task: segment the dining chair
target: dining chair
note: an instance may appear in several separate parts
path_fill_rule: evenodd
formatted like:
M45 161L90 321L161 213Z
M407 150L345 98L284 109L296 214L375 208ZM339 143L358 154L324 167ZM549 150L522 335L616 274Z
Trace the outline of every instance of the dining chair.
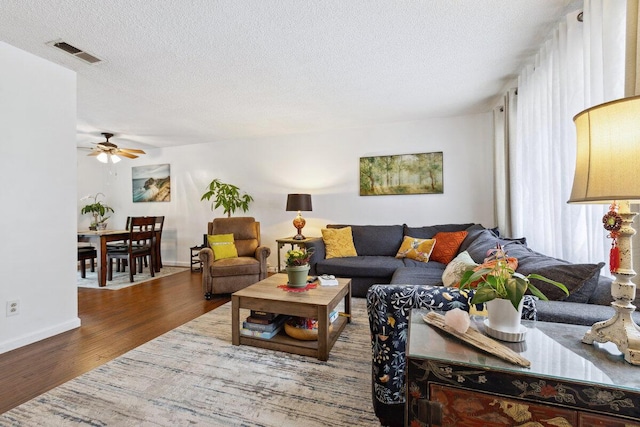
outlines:
M155 277L154 259L155 261L155 231L156 217L131 217L128 230L129 234L126 247L107 248L108 270L108 280L113 280L113 260L126 260L129 270L130 283L134 281L133 277L136 271L141 273L143 269L144 260L148 260L149 271L151 276ZM138 264L136 259L140 259Z
M165 216L156 216L155 231L155 261L154 263L156 272L160 272L162 267L161 248L161 240L164 221ZM144 262L144 266L147 267L147 261L145 258ZM127 261L124 261L125 266Z
M92 246L78 246L77 253L77 258L80 263L81 278L86 278L86 260L90 260L90 266L91 272L95 272L95 261L97 257L97 253L96 249Z
M156 216L155 231L155 244L156 272L159 272L163 266L162 262L161 249L161 244L162 234L165 217L163 216Z
M127 240L118 241L107 243L107 249L113 250L118 249L123 250L127 248ZM119 272L124 271L127 265L127 261L118 259L116 261L116 271ZM129 230L131 218L130 216L127 216L126 221L125 230Z

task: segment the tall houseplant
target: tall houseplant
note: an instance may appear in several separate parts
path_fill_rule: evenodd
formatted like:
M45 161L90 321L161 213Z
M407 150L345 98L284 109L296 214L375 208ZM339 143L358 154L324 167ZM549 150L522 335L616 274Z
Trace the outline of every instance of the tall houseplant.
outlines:
M99 196L105 197L103 193L97 193L93 196L89 195L82 198L81 200L92 200L92 202L84 206L81 210L81 214L91 214L93 218L89 229L106 228L106 222L109 218L109 216L104 216L109 212L114 213L114 209L109 206L104 204L98 200Z
M215 179L207 186L208 190L202 195L201 200L209 200L213 197L214 200L211 205L211 209L214 210L220 207L223 207L223 213L230 217L237 209L241 209L243 212L247 212L249 208L249 203L253 201L253 198L244 192L241 196L239 187L234 185L221 182L219 179Z

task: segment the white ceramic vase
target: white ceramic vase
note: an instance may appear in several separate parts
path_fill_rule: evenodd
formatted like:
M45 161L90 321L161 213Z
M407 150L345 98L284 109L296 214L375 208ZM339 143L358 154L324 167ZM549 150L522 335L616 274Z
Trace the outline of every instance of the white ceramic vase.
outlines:
M521 319L523 307L523 298L520 303L517 311L509 299L495 299L487 302L488 322L490 327L495 330L508 333L519 333L521 330Z
M286 269L288 277L288 287L307 287L307 279L310 266L307 264L302 266L287 266Z

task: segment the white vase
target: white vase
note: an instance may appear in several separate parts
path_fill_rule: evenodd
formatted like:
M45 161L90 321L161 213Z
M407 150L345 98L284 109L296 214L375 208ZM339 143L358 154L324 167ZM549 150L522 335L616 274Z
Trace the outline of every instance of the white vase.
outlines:
M520 303L517 311L509 299L495 299L487 302L488 323L491 328L498 331L509 333L519 333L521 330L521 319L523 307L523 298Z
M307 287L307 279L310 266L307 264L303 266L287 266L286 269L288 277L288 287Z

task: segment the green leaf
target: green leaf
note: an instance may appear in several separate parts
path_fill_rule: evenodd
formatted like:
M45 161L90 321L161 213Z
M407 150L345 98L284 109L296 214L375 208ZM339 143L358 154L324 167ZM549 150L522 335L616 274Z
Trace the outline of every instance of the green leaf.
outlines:
M493 289L489 287L483 287L485 288L480 288L476 290L470 304L478 304L486 302L500 297L498 293Z
M527 289L528 284L526 280L518 277L512 277L506 281L505 285L505 289L507 294L507 299L509 299L516 310L517 310L520 303Z
M540 275L536 274L530 274L526 277L529 279L535 279L555 286L562 290L566 295L569 295L569 292L565 285L561 283L552 280Z

